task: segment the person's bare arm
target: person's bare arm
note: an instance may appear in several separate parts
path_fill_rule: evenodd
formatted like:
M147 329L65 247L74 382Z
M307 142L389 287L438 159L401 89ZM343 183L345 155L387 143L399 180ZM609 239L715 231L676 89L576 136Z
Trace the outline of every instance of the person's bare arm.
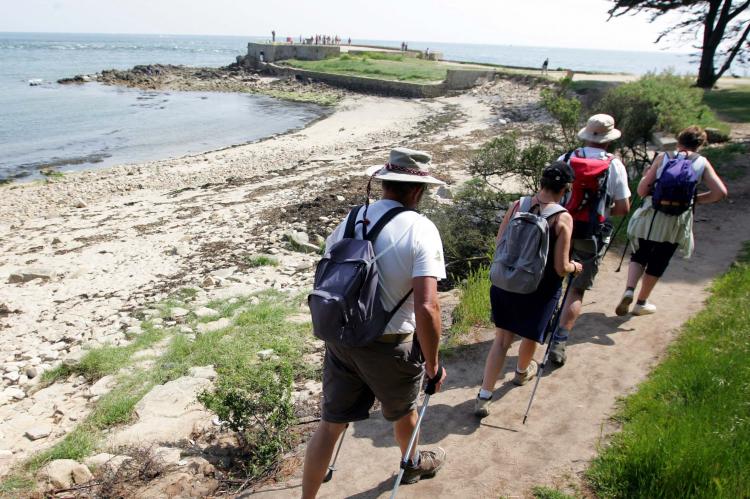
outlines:
M707 160L703 175L703 181L709 190L705 192L698 194L696 200L697 204L710 204L721 200L727 197L728 193L727 188L710 163Z
M430 378L435 378L438 373L439 359L438 355L441 332L441 317L437 289L437 279L433 277L416 277L412 279L414 294L414 306L416 321L416 333L425 361L426 374ZM436 385L438 392L446 374L443 369L441 382Z
M623 216L628 214L630 210L630 201L627 197L626 199L616 200L610 214L613 216Z
M651 194L652 187L656 180L656 173L663 160L664 153L657 155L649 168L644 172L636 190L638 194L642 199Z
M518 207L520 200L518 200L511 204L506 212L502 222L498 230L498 235L497 233L496 241L500 240L504 231L513 215L514 215Z
M562 277L570 273L579 273L582 269L581 263L570 261L570 251L573 223L573 219L569 213L562 213L558 215L558 219L555 224L556 236L556 240L554 252L554 264L556 272Z

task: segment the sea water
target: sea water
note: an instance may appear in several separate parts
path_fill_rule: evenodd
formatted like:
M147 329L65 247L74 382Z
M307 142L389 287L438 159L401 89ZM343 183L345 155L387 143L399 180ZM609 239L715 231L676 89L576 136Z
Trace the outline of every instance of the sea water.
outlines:
M138 64L181 64L193 66L225 66L235 61L236 56L246 53L247 42L264 40L260 37L0 33L0 180L38 177L41 169L64 171L158 159L205 151L251 141L303 126L326 112L318 106L286 102L261 96L218 93L144 91L90 83L82 85L58 85L56 79L113 68L126 69ZM671 68L680 73L695 73L695 65L687 55L652 52L599 51L534 47L409 42L409 47L443 52L445 59L531 67L538 67L545 58L550 58L550 68L569 68L577 70L643 73ZM353 40L357 43L398 46L399 42Z
M267 97L236 93L149 91L102 85L97 83L62 85L55 83L57 79L112 68L125 69L137 64L159 63L198 66L224 66L234 62L236 56L245 52L248 38L224 37L50 34L18 34L0 33L0 180L38 178L41 170L68 171L181 156L248 142L304 126L326 112L321 106L288 102Z

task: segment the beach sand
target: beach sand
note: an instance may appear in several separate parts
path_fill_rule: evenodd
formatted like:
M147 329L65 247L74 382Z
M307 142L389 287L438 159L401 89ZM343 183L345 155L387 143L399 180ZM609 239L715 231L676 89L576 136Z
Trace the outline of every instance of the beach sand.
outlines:
M0 450L13 451L10 458L0 459L0 475L20 460L57 442L90 411L89 386L81 377L35 392L40 373L66 360L73 363L89 347L127 344L128 333L140 325L137 314L182 288L198 289L197 303L269 289L297 291L311 288L315 255L290 251L282 239L286 231L297 230L319 240L327 235L351 206L364 201L365 167L385 161L392 146L423 147L434 154L436 170L455 181L465 177L467 154L499 130L498 117L526 113L530 121L515 125L522 130L533 128L547 115L537 107L538 91L506 79L464 95L430 100L410 100L359 95L347 96L331 115L302 130L255 143L192 156L76 173L51 181L2 186L0 200L0 306L0 353L6 374L0 387ZM277 267L247 268L245 257L260 253L274 254L281 264ZM54 427L50 437L32 441L24 433L46 423ZM316 199L320 209L308 214L301 204ZM36 377L28 379L29 368L36 370Z

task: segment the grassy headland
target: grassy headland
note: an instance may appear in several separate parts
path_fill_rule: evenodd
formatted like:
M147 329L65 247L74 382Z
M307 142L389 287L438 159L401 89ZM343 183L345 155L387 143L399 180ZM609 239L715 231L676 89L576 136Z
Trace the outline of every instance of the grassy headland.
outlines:
M720 114L722 118L735 122L750 122L750 86L745 86L717 90L713 90L705 93L703 101Z
M750 245L746 245L738 263L714 284L713 293L704 310L686 324L680 337L673 345L667 358L635 394L625 400L615 418L625 425L594 462L587 475L599 497L694 497L733 498L750 496L750 421L748 417L750 366L750 345L747 340L750 329Z
M404 81L416 83L425 83L438 82L445 79L449 66L437 62L424 60L395 54L372 52L367 52L358 55L344 54L340 56L317 61L305 61L293 59L284 61L284 63L297 68L314 71L355 76L362 76L390 80Z

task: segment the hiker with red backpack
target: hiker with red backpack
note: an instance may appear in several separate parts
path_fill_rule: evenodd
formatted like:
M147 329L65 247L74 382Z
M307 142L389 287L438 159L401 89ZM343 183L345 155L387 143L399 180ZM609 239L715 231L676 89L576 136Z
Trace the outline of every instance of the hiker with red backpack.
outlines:
M571 259L583 263L583 271L572 281L570 294L562 310L559 327L550 346L550 361L559 366L564 365L567 359L566 348L570 333L581 312L582 300L586 290L591 289L604 253L612 236L612 226L608 220L610 215L621 216L630 212L630 193L626 168L620 159L607 152L610 145L622 135L615 127L614 117L604 114L591 116L585 127L579 131L578 138L584 142L584 146L562 156L558 159L567 162L574 171L575 179L571 191L563 202L573 219L573 230L571 250Z
M643 205L634 212L628 226L628 236L633 251L629 265L626 289L616 309L616 315L623 316L629 312L637 284L641 280L641 286L636 303L632 311L633 315L648 315L656 312L656 306L647 301L656 284L665 271L676 250L680 248L688 259L691 255L694 243L692 230L695 204L707 204L719 201L727 196L727 189L709 161L697 152L706 142L706 132L696 125L683 130L678 137L677 151L657 155L652 164L644 173L638 185L638 193L643 199ZM702 182L708 188L707 192L697 193L697 185Z
M560 298L563 275L582 272L582 265L569 259L573 219L559 203L574 180L573 171L566 163L559 161L543 169L539 190L535 195L521 198L510 206L499 228L495 254L490 270L490 298L493 321L496 327L495 338L486 360L482 385L476 399L474 413L478 417L488 416L497 379L503 368L507 352L517 334L522 338L513 383L523 386L537 375L538 365L533 359L537 344L544 344L552 317Z
M326 241L326 253L316 269L314 288L309 298L314 334L325 341L326 349L323 368L323 395L321 423L308 444L305 459L302 492L304 498L314 498L324 479L337 441L350 423L367 419L376 397L386 420L393 422L395 438L401 449L403 474L400 483L407 484L434 476L445 462L445 451L440 448L417 451L418 427L426 405L417 413L417 400L425 376L428 395L439 391L446 374L439 362L438 354L441 331L441 318L437 292L437 281L446 277L441 238L434 224L415 210L429 185L445 184L429 174L431 156L425 153L404 148L391 150L388 164L367 169L367 175L382 182L383 195L381 200L369 205L370 183L367 190L368 203L354 208Z

